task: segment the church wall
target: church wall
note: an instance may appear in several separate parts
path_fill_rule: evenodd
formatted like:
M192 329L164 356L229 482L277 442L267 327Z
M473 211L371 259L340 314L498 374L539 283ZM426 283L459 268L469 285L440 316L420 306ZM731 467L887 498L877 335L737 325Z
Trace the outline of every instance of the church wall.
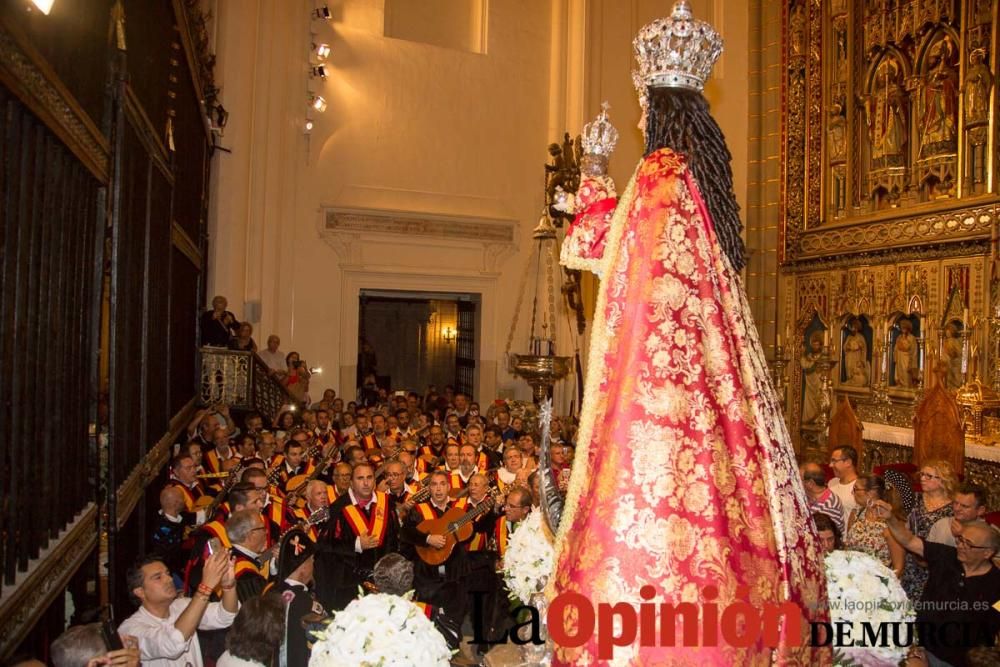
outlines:
M328 78L313 85L329 104L309 136L301 130L306 111L310 3L218 1L217 47L223 100L231 116L222 144L234 152L218 155L210 244L212 257L208 293L227 295L235 312L253 322L259 345L273 332L281 336L283 351L298 350L309 363L326 371L311 388L317 394L327 385L349 394L355 371L357 306L351 290L368 287L486 292L480 344L479 391L488 399L505 388L527 398L529 389L498 370L523 262L516 249L525 251L542 202L542 171L549 134L550 3L529 1L490 3L485 55L383 36L383 3L376 0L349 0L331 5L333 20L319 24L316 39L332 45ZM382 226L361 222L362 228L347 232L332 228L329 215L376 216Z

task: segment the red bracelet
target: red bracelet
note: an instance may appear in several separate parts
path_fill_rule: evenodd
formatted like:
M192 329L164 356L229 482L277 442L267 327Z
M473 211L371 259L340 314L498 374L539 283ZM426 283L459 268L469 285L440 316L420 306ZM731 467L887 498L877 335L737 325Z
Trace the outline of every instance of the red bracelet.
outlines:
M198 592L206 596L210 597L214 590L203 583L199 583L198 588Z

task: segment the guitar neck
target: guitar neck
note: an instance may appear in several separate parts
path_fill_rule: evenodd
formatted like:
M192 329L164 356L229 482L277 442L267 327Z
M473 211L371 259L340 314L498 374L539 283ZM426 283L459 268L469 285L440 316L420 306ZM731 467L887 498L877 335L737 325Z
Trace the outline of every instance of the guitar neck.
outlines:
M491 498L485 498L478 506L471 511L466 513L465 515L451 524L452 528L451 532L453 532L473 521L491 508L493 503Z

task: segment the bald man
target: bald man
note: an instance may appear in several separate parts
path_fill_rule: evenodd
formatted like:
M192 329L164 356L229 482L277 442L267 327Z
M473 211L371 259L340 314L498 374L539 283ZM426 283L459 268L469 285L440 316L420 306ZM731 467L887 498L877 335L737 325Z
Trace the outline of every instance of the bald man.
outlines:
M159 493L160 509L154 522L151 539L153 552L160 556L172 574L181 575L187 559L182 547L182 543L187 529L193 526L192 514L188 514L188 519L181 518L185 508L185 499L183 491L177 485L168 485Z

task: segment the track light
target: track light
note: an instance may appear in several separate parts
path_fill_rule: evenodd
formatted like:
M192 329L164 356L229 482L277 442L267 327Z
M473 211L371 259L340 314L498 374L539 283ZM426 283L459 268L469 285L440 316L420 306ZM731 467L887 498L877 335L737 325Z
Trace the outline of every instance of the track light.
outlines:
M316 44L314 42L312 46L316 57L320 61L325 61L329 56L331 52L331 48L329 44L325 43Z
M320 7L313 10L313 16L318 19L327 20L331 20L332 16L331 12L328 6L324 4Z
M32 3L42 14L47 15L49 14L54 3L54 0L31 0Z
M312 108L319 112L325 112L327 106L327 102L321 95L316 95L310 98L310 103Z
M311 76L325 79L327 77L327 73L324 65L320 64L321 65L314 66L310 68Z

